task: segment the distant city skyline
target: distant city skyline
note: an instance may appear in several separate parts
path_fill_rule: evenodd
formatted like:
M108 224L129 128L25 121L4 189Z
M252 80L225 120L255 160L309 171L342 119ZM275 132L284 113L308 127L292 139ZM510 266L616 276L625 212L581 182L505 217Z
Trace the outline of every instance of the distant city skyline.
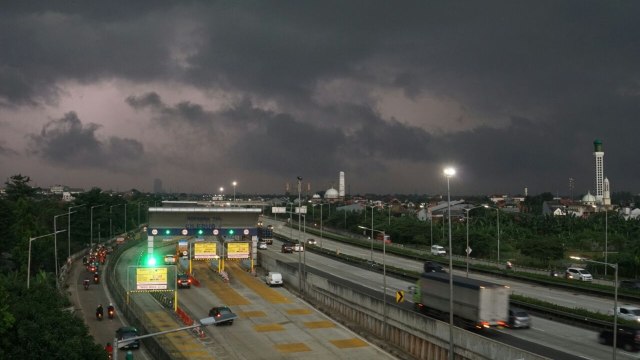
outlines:
M181 2L136 1L136 7L122 2L70 2L56 0L36 3L3 2L0 62L0 180L16 174L28 175L40 186L63 184L73 187L153 191L153 179L162 179L164 191L212 193L236 180L239 193L279 193L300 175L317 191L337 185L335 173L345 171L349 193L412 193L441 194L447 191L442 169L451 165L458 170L451 180L451 194L522 194L527 187L529 193L598 194L594 185L592 145L595 138L606 144L606 175L614 192L640 193L636 138L640 131L640 46L640 2L405 2L402 6L386 1L369 1L365 12L357 1L260 3L195 1Z

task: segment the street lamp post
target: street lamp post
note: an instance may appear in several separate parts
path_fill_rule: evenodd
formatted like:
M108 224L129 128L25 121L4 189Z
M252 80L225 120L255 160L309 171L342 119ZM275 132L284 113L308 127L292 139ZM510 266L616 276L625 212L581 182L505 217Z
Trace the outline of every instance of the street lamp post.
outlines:
M70 215L72 214L71 210L72 208L81 207L85 205L77 205L75 206L70 206L68 209L68 216L69 214L68 221L68 226L67 230L68 236L68 256L69 260L71 258L70 249L70 233L71 235L70 228Z
M386 253L386 240L385 242L386 235L385 231L376 230L371 228L372 229L362 226L357 226L360 228L366 230L376 231L382 234L383 250L382 265L383 263L383 339L386 340L387 328L386 304L386 292L387 288L386 281L386 259L385 261Z
M235 181L232 182L233 190L233 201L235 204L236 198L236 190L237 182Z
M608 214L606 206L605 209L605 263L608 263ZM607 268L605 265L605 269L604 274L606 280L607 274Z
M484 206L475 206L477 207L467 208L463 210L466 212L466 250L465 248L466 256L466 276L468 279L469 275L469 258L471 251L471 249L469 245L469 212L474 209L479 208Z
M127 229L127 204L125 201L124 206L124 232L126 235Z
M371 207L372 211L371 220L371 253L371 263L373 263L373 245L374 237L373 222L374 210L374 206L368 206L366 207ZM365 212L366 214L366 210L365 208ZM384 239L383 240L384 242Z
M104 204L99 204L101 205L97 205L91 206L90 211L90 243L91 249L93 246L93 209L99 207L104 206Z
M444 174L447 180L447 194L448 208L449 248L449 357L448 355L449 360L453 360L454 356L453 333L453 279L452 256L452 245L451 222L450 185L450 178L456 174L455 168L449 167L444 169Z
M615 272L614 277L614 308L613 337L613 348L612 359L616 360L617 354L617 329L618 307L618 272L619 264L617 263L614 264L592 260L576 256L571 256L570 258L575 260L605 265L605 269L608 266L613 267Z
M27 280L27 287L29 290L30 286L30 274L31 254L31 250L32 246L31 244L34 240L57 234L58 233L64 232L67 230L59 230L61 231L56 231L52 233L47 234L36 237L31 237L29 238L28 259Z
M325 205L324 203L320 203L321 211L321 219L320 230L320 234L321 240L320 238L321 249L323 249L323 205Z
M66 213L60 214L54 216L54 263L55 269L56 285L57 288L58 284L58 262L57 243L57 218L61 216L71 216L69 215L76 212L70 212L72 213Z
M301 202L301 182L303 178L300 176L297 177L298 201L298 216L299 214L298 225L299 231L298 236L298 240L299 246L302 246L300 239L301 212L302 211ZM301 251L298 251L298 263L299 285L299 290L302 296L304 293L302 287L302 272L301 265L302 267L301 260Z

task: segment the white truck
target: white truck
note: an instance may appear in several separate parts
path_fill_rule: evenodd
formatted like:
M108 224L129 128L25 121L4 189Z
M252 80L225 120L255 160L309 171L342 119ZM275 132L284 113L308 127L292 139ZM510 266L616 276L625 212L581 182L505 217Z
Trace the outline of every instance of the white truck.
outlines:
M484 281L453 275L453 306L454 324L465 327L479 329L498 326L505 326L508 321L509 297L509 287ZM441 272L426 272L421 275L415 288L410 288L413 294L414 304L417 311L445 321L449 321L449 274Z

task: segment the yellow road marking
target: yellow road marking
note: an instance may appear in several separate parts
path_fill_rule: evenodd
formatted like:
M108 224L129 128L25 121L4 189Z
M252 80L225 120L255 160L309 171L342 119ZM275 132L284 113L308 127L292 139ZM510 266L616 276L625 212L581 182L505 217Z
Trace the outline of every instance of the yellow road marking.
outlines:
M274 289L267 286L267 285L245 271L236 263L227 263L227 268L234 279L236 279L268 302L273 304L292 303L291 299L284 296Z
M254 317L265 317L267 316L265 312L263 311L243 311L245 312L239 311L241 312L237 312L238 316L241 317L253 318Z
M313 312L309 309L306 309L303 308L299 309L290 309L285 311L290 315L307 315L312 313Z
M331 340L330 342L335 346L339 348L346 348L365 347L369 345L360 339L356 338L351 338L353 339L335 340Z
M258 332L262 332L279 331L283 331L284 329L283 325L277 324L264 324L260 325L254 325L254 330Z
M242 305L247 305L251 303L245 298L233 289L229 284L224 282L220 277L220 276L210 270L207 264L203 263L197 263L194 268L198 269L197 274L199 282L205 286L219 298L224 304L229 306Z
M307 352L312 350L308 347L308 346L303 343L291 343L287 344L276 344L275 347L278 351L283 352L289 353L296 352Z

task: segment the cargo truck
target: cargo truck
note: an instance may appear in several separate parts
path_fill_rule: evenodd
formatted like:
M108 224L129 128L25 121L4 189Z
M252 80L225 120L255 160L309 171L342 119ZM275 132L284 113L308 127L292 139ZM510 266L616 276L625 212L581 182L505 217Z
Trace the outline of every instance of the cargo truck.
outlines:
M268 225L264 230L264 236L262 240L268 244L271 245L273 242L273 227L272 225Z
M496 284L489 282L453 275L453 312L455 325L472 329L480 329L492 327L505 326L508 321L509 297L509 290L508 286ZM442 272L425 272L421 276L416 285L412 290L415 308L418 312L449 322L449 274Z

